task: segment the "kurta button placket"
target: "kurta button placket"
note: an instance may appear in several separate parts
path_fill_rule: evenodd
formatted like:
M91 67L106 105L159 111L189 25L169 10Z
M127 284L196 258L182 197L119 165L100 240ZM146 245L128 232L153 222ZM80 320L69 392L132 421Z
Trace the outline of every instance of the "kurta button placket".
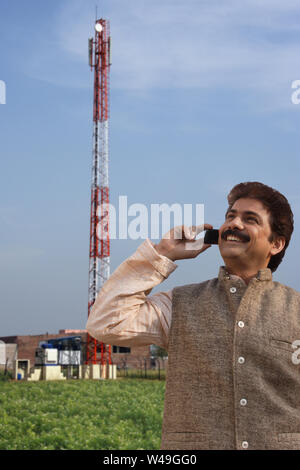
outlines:
M247 409L248 401L243 395L247 391L242 391L241 387L244 382L244 377L247 377L247 368L240 366L245 363L245 357L241 355L236 355L235 360L238 365L236 370L234 367L235 373L235 394L237 400L236 411L237 422L236 437L239 442L238 447L244 449L248 449L248 442L241 439L239 439L240 432L240 428L245 419L246 421L248 416ZM245 323L243 320L239 319L239 315L244 315L245 311L240 309L240 301L236 311L237 318L236 322L235 347L236 354L240 350L242 353L241 349L243 346L242 338L246 332L242 331L245 329ZM244 293L244 288L238 289L233 286L229 288L231 298L235 298L242 297Z

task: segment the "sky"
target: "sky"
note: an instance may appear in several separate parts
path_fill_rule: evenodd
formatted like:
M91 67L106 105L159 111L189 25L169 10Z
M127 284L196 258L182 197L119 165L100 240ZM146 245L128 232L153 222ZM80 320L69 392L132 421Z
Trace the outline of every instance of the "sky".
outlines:
M217 228L223 223L228 193L235 184L246 181L260 181L281 191L290 202L295 217L295 231L283 261L273 279L300 291L298 272L300 232L299 142L300 105L292 102L292 83L300 78L300 3L295 0L242 0L126 0L45 0L42 4L37 0L2 0L0 19L0 84L6 84L5 104L0 104L0 149L1 161L0 184L0 336L55 333L60 329L85 329L87 317L89 250L89 230L92 141L93 74L88 65L88 38L93 36L96 4L98 17L109 19L112 42L110 81L109 160L110 202L118 208L119 196L127 196L128 205L139 203L150 209L151 204L204 204L205 221ZM217 247L213 247L195 259L178 261L176 271L152 292L164 291L180 285L203 281L217 276L222 260ZM145 240L116 240L111 241L111 273Z

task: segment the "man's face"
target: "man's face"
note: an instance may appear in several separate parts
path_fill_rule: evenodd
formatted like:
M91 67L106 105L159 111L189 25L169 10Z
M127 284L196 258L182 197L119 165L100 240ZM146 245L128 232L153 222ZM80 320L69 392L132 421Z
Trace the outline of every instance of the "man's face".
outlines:
M233 264L240 267L258 270L267 267L270 257L275 253L273 252L274 244L268 240L271 238L271 230L269 220L269 212L259 200L248 198L241 198L236 201L230 210L227 211L224 224L219 228L219 247L221 255L227 265Z

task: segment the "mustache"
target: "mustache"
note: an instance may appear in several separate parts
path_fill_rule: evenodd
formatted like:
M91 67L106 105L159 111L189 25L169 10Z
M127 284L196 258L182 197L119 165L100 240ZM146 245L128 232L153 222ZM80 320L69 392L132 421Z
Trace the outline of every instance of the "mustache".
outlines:
M243 241L247 242L250 241L250 237L247 235L239 231L235 230L227 229L229 230L226 230L222 233L221 238L225 241L228 235L233 235L238 237Z

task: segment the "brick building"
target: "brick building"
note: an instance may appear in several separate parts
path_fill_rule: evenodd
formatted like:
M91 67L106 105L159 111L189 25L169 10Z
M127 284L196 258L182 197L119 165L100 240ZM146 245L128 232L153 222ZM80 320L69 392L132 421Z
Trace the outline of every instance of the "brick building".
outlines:
M17 349L17 359L22 360L29 359L31 367L35 365L36 350L39 346L40 342L49 341L47 340L61 338L69 336L81 336L83 355L85 351L85 346L87 339L87 334L86 330L72 330L68 329L66 330L59 330L59 334L51 334L47 333L39 335L21 335L0 337L0 340L7 344L15 344ZM112 346L112 362L121 368L127 367L130 368L135 368L139 369L144 367L145 360L148 362L147 367L151 367L151 352L149 346L128 348L117 346ZM99 359L101 354L99 353Z

